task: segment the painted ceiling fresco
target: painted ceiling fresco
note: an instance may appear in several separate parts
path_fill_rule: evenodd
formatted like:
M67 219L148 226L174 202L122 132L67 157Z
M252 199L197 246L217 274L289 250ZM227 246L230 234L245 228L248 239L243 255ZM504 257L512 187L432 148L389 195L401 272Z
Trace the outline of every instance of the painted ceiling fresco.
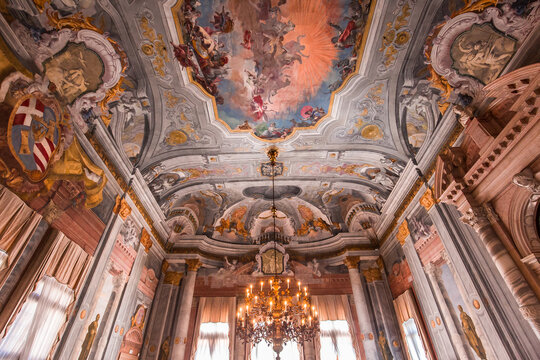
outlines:
M47 177L67 170L66 156L75 156L74 127L103 141L103 149L126 174L134 174L149 209L153 209L154 222L163 224L175 242L197 234L233 243L258 243L276 232L288 242L319 241L343 232L368 233L384 215L393 216L389 207L401 201L414 180L413 156L419 164L431 162L437 151L430 147L442 147L452 131L452 105L466 106L483 85L507 70L540 17L539 1L452 0L436 2L425 0L201 0L157 1L128 0L76 2L55 0L45 1L45 9L31 24L25 10L9 3L12 21L9 25L37 70L38 87L28 78L6 86L9 96L22 95L18 88L41 89L54 101L42 103L43 98L27 97L51 109L69 105L72 124L51 140L65 154L61 161L51 156ZM271 219L271 181L268 175L267 142L275 142L279 150L275 195L277 210L276 226ZM87 166L80 174L89 193L100 194L104 186L99 169ZM29 151L33 140L45 135L15 126L10 140L23 150L21 134L29 133ZM432 226L420 217L410 222L414 234L426 235ZM45 185L25 184L33 193ZM102 199L96 195L89 205L97 206ZM85 33L76 27L86 23Z
M251 0L203 1L185 0L178 15L182 28L183 43L175 48L175 54L183 66L190 69L191 78L213 96L217 107L219 119L232 131L250 132L258 138L265 140L283 140L296 130L314 127L323 119L331 107L333 94L357 71L358 60L361 55L362 40L367 28L371 0Z

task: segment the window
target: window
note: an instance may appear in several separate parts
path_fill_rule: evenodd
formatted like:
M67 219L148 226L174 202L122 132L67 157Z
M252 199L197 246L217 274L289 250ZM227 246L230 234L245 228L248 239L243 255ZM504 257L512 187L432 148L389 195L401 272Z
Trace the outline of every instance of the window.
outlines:
M20 359L28 359L37 360L46 359L56 339L59 330L66 320L66 310L73 299L73 291L67 286L58 282L55 278L44 276L36 285L35 289L28 297L5 336L0 342L0 358L13 360Z
M269 345L264 341L262 341L252 347L251 354L251 360L272 360L276 359L276 355L271 345ZM289 341L285 345L280 355L281 360L300 360L300 354L297 343Z
M201 323L199 333L197 344L197 348L194 360L229 360L229 323Z
M404 330L407 346L412 360L427 360L425 351L416 326L414 319L410 318L402 324Z
M329 360L346 359L356 359L356 356L351 337L348 324L346 320L328 320L320 322L320 342L321 348L320 355L321 359Z

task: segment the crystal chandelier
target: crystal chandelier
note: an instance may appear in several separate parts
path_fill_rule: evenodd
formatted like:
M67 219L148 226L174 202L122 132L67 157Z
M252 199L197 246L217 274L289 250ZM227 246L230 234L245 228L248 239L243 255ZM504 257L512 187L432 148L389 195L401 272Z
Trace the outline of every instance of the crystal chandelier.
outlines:
M281 274L275 273L265 286L265 281L260 281L260 287L251 285L246 290L245 304L237 311L236 333L244 343L249 342L257 345L262 339L272 346L277 355L276 360L280 359L280 353L287 342L292 341L300 344L305 341L312 341L319 331L319 325L318 314L311 302L307 286L302 287L301 281L293 281L289 278L277 277ZM271 176L272 180L272 214L274 225L274 248L276 243L275 232L276 211L274 189L275 164L278 153L277 149L272 147L267 152L272 168ZM277 252L274 251L274 262L277 262ZM277 269L276 263L273 268Z

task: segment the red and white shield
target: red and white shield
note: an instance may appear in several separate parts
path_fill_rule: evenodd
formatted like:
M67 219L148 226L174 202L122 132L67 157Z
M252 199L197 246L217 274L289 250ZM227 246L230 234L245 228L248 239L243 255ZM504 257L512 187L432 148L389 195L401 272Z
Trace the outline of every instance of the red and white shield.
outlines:
M18 101L11 114L8 129L8 143L13 154L25 171L33 181L41 180L46 174L48 167L59 144L61 136L60 119L60 108L58 104L55 100L42 97L40 94L34 93L23 97Z

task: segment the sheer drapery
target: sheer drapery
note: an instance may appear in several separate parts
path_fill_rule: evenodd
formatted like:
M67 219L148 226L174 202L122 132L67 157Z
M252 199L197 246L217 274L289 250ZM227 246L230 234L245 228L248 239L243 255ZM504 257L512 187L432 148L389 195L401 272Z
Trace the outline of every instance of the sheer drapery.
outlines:
M313 299L314 304L319 311L319 316L321 327L320 338L316 339L314 343L317 357L321 360L332 359L336 359L338 355L340 359L359 359L359 350L356 335L354 329L354 320L347 295L326 295L322 296L314 296ZM343 357L342 354L349 354L349 357Z
M191 360L210 360L214 359L225 360L232 359L232 355L234 351L234 342L229 339L234 339L234 315L236 300L234 297L203 297L199 299L199 303L193 339L194 339L191 355Z
M320 322L320 358L326 360L349 359L355 359L356 355L354 349L351 335L349 331L349 326L346 320L327 320Z
M435 359L435 356L431 352L429 345L429 340L426 329L423 325L422 317L418 309L412 290L409 289L394 300L394 305L398 321L400 324L404 324L407 320L412 319L422 344L422 348L424 352L424 357L429 360ZM400 328L403 340L405 343L410 353L412 352L409 346L405 329L402 325Z
M82 283L91 258L81 247L71 241L63 233L59 232L54 235L54 239L40 263L39 270L33 274L24 286L24 292L22 296L18 296L16 308L6 316L9 325L2 329L3 338L0 342L0 359L44 359L54 345L64 324L77 289ZM41 354L42 348L47 350L44 357L35 356L37 350ZM20 340L23 333L25 341ZM21 355L21 351L25 351L25 356ZM12 358L11 353L18 354Z
M426 352L423 345L418 332L414 319L411 318L402 324L408 349L412 360L427 360L426 356Z
M276 360L276 355L271 345L267 344L266 341L262 341L252 347L251 354L251 360ZM280 358L283 360L300 360L300 353L299 348L297 343L290 341L285 344L281 353L280 354Z
M20 253L38 225L42 217L25 204L22 200L6 188L0 185L0 270L10 266Z
M221 322L219 323L202 323L200 327L197 343L197 348L195 354L195 360L229 360L229 324Z
M49 276L44 276L36 285L35 289L28 297L6 335L0 342L0 359L16 360L20 359L35 360L46 359L57 338L57 334L66 320L66 311L74 296L73 290Z

